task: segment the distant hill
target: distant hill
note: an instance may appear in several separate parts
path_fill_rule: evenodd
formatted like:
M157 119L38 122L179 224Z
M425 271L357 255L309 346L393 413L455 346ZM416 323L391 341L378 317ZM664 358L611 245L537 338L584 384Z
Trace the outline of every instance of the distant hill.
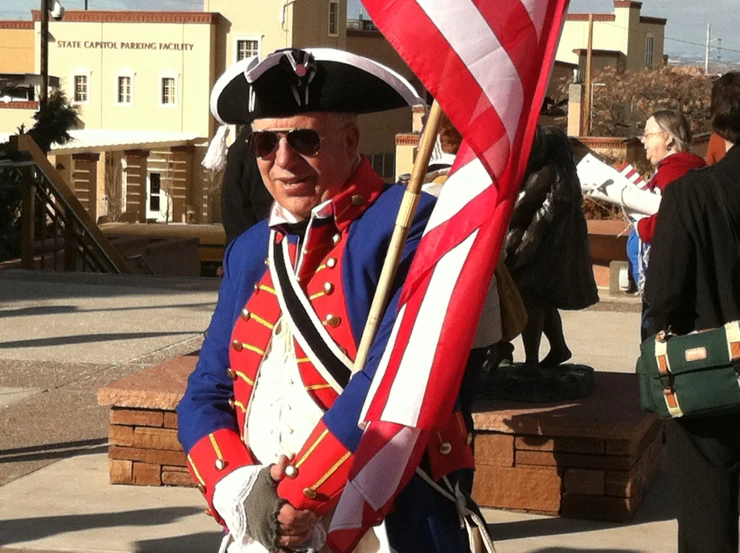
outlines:
M723 60L709 59L709 73L716 74L722 74L729 71L736 71L740 70L740 60ZM704 57L694 56L682 56L669 57L668 64L672 66L689 67L698 67L703 69L705 60Z

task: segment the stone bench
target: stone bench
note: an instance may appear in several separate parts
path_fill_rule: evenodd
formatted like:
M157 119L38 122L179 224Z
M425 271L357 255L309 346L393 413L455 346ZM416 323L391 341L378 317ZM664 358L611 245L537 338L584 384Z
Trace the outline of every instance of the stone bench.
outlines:
M642 501L643 495L658 466L662 425L658 419L640 411L636 374L597 373L594 393L583 401L557 404L527 404L499 401L476 404L474 445L477 467L474 485L474 497L481 506L597 520L624 521L631 519ZM177 439L177 418L174 410L185 389L187 377L194 368L197 358L189 356L174 359L135 374L99 390L98 404L111 407L110 420L109 479L114 484L194 486L185 465L186 459Z

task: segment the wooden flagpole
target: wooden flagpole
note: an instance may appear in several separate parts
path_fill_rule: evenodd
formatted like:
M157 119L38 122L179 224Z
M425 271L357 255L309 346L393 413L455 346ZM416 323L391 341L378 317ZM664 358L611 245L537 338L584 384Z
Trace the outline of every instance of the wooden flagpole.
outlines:
M391 289L410 227L419 201L422 182L427 170L438 131L442 111L435 99L431 108L427 123L423 130L420 141L410 180L405 191L396 221L394 230L375 294L361 340L353 367L353 374L363 369L366 363L370 347L377 333L381 321L388 303Z

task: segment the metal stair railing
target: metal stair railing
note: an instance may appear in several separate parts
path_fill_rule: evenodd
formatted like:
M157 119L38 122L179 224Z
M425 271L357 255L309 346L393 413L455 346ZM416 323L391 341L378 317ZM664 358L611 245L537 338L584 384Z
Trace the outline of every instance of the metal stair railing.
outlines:
M64 271L82 271L120 273L129 273L130 269L124 259L101 231L64 180L30 136L26 135L10 136L9 159L3 160L0 166L15 168L21 172L23 190L21 268L60 271L60 260Z

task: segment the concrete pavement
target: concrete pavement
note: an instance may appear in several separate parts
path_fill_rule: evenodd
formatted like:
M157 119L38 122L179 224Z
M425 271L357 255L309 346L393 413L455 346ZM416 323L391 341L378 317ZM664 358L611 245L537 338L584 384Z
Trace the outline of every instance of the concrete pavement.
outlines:
M200 494L194 489L112 486L107 483L107 409L96 406L96 389L148 366L197 349L216 299L217 283L210 281L70 275L53 276L21 273L0 273L0 553L115 552L199 553L218 550L219 531L212 519L201 514L204 507ZM675 525L663 473L649 490L634 522L627 524L581 521L491 510L485 511L499 553L558 553L590 551L605 553L666 553L675 551ZM639 316L632 301L625 305L601 304L597 310L563 314L566 335L576 362L590 364L599 370L632 372L637 351Z

